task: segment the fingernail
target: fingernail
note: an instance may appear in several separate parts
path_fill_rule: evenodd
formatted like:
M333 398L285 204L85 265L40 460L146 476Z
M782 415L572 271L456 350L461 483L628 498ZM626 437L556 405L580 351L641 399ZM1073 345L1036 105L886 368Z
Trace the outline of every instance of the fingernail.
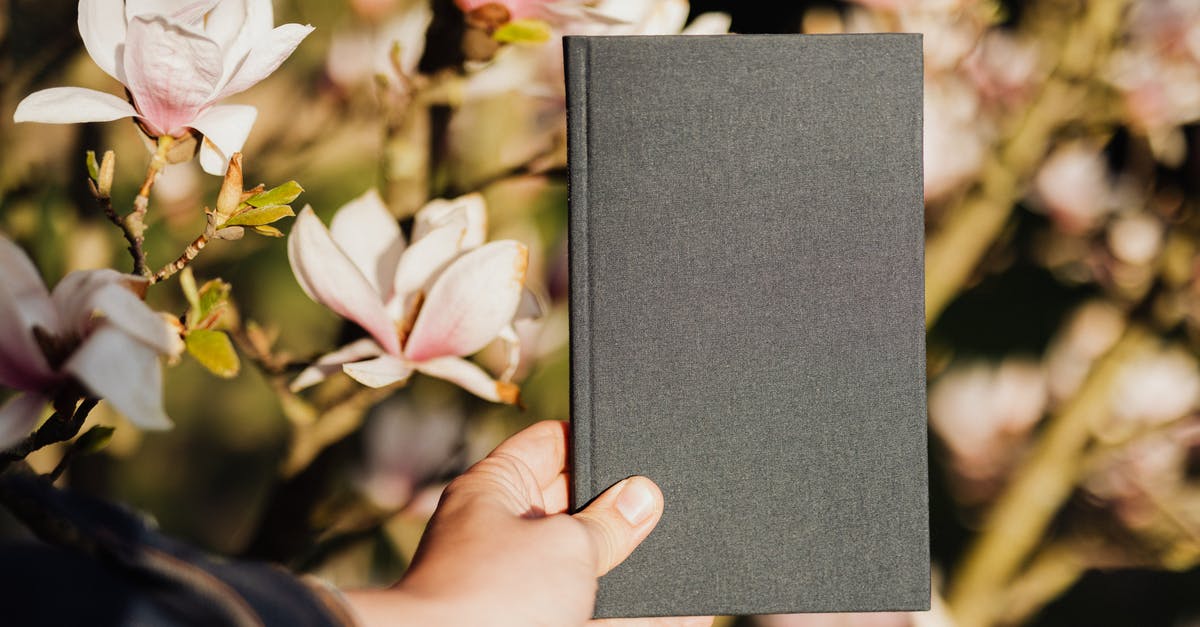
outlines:
M616 508L630 525L637 526L646 521L653 512L655 504L655 498L652 492L643 481L635 479L629 479L619 494L615 504Z

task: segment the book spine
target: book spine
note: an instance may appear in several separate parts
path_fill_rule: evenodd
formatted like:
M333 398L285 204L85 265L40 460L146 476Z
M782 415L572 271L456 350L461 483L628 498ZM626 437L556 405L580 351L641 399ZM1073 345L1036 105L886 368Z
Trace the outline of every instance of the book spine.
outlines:
M570 500L572 512L580 510L591 498L593 490L591 472L592 432L591 349L591 319L589 259L590 249L588 222L588 161L589 151L588 128L589 112L588 105L590 41L582 37L565 37L564 42L564 62L567 102L569 219L568 238L570 337L570 402L572 433L571 467L573 473Z

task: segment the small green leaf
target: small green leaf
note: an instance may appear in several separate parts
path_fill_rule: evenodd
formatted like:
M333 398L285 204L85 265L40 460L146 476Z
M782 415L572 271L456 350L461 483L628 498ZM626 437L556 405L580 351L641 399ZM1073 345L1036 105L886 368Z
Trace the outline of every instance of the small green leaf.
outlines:
M191 267L185 267L180 273L179 283L191 310L198 310L200 306L198 292L193 271Z
M248 226L255 227L269 224L286 217L291 217L296 215L289 205L267 205L260 207L252 206L237 213L224 223L223 227L236 226Z
M99 176L99 165L97 161L95 152L90 150L86 151L86 162L88 173L92 180L98 182Z
M549 25L544 21L533 19L516 19L508 22L496 29L493 35L494 40L504 43L533 44L545 43L551 39L551 31Z
M229 300L231 285L219 279L213 279L201 286L196 295L196 300L189 309L186 316L185 325L188 330L199 329L218 329L230 327L236 320L236 314Z
M222 332L203 329L196 329L189 332L185 338L185 343L188 353L207 369L218 377L229 378L236 376L240 368L240 362L237 354L228 336Z
M269 190L257 194L245 200L244 203L254 207L265 207L271 205L287 205L294 201L304 190L296 181L289 181L288 182Z
M111 441L115 428L111 426L97 425L91 428L77 439L74 445L74 449L81 454L89 454L98 452L105 448Z
M278 229L274 227L266 225L261 225L253 227L256 232L264 236L280 238L285 235Z

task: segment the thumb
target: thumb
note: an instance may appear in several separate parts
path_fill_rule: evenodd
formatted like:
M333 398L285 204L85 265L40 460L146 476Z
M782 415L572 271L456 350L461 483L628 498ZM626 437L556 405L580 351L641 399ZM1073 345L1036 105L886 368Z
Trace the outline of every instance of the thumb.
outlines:
M663 495L655 483L646 477L636 476L624 480L608 489L572 518L584 524L587 530L595 559L597 577L603 575L626 559L649 534L658 522L663 512Z

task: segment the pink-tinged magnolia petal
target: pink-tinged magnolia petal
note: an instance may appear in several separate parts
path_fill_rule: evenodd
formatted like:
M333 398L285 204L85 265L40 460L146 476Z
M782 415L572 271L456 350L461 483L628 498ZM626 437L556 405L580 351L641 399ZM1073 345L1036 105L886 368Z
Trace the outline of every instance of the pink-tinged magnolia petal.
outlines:
M125 0L125 19L130 22L138 15L175 17L182 12L192 12L193 5L205 3L197 0L185 3L178 0ZM207 0L207 4L216 4L211 0Z
M23 393L12 397L0 407L0 450L5 450L15 445L29 435L40 419L47 401L45 397L35 393Z
M397 221L389 211L376 190L372 189L340 208L331 221L330 230L333 239L355 264L375 289L385 300L391 295L393 280L401 256L405 248L405 242Z
M222 0L206 16L204 27L204 32L228 53L230 48L235 42L247 19L248 8L246 0Z
M123 61L121 47L125 40L126 32L125 6L121 0L81 0L78 7L78 28L85 47L94 62L105 72L124 84L122 68Z
M411 376L413 369L411 364L403 359L388 355L384 355L373 359L343 365L343 371L352 378L366 386L376 388L392 384L403 380Z
M119 412L141 429L167 429L173 425L162 408L162 374L158 356L154 349L133 339L123 331L112 325L103 324L94 331L64 365L64 370L70 373L94 395L105 399Z
M122 285L111 284L98 289L92 299L92 306L103 315L106 321L163 355L176 356L182 353L185 345L178 332L171 328L161 315L150 309L138 296Z
M197 0L178 8L172 8L160 14L167 16L172 21L184 24L207 33L208 14L220 0ZM153 4L158 4L162 0L154 0Z
M130 19L124 50L124 68L126 83L142 116L162 133L177 135L193 122L200 110L209 102L222 72L222 55L219 46L200 32L157 15L139 15Z
M450 225L457 225L466 229L461 246L463 250L468 250L483 244L486 239L487 223L486 205L480 193L473 193L450 200L439 199L429 202L415 215L412 234L414 243L438 228Z
M13 116L14 122L36 122L56 124L109 121L139 115L130 103L111 94L79 87L57 87L34 92L22 100L18 105Z
M495 380L479 366L459 357L440 357L415 364L419 372L451 382L476 395L489 401L513 404L517 402L520 389L514 384Z
M37 326L52 334L56 334L62 329L62 324L38 272L24 252L14 242L0 236L0 383L8 387L25 390L37 390L54 379L54 374L33 333L33 328Z
M228 0L219 5L210 16L206 31L220 43L224 52L224 71L219 85L224 86L246 57L250 50L269 37L274 25L272 0Z
M683 30L681 34L690 35L716 35L728 33L732 23L731 16L725 13L715 12L707 12L698 16Z
M461 252L465 229L456 225L450 225L435 230L407 248L402 255L394 275L392 289L392 296L388 303L389 313L396 319L402 319L409 297L424 286L434 276Z
M201 147L199 158L202 169L209 174L223 175L233 154L241 150L256 119L257 108L247 105L216 105L208 109L188 125L201 133L204 137Z
M387 353L400 354L399 337L379 295L350 259L333 240L329 232L310 207L306 206L296 218L288 239L288 255L293 272L304 291L315 301L324 305L340 315L357 323L376 339Z
M226 97L241 92L262 80L273 72L286 60L305 37L315 29L311 25L286 24L273 29L266 37L254 42L244 58L237 60L235 68L217 94L217 99Z
M646 35L671 35L680 33L686 22L689 11L689 3L685 0L666 0L653 3L653 8L644 16L635 34Z
M334 373L341 370L344 364L354 362L381 355L384 351L376 342L368 338L364 338L351 343L321 357L299 374L291 383L289 387L292 392L298 392L322 381Z
M528 263L528 249L517 241L505 240L490 243L466 253L450 264L429 290L405 347L405 356L414 361L420 362L443 356L462 356L476 352L488 344L512 320L520 300Z
M87 336L93 328L96 311L94 304L94 296L100 289L113 285L120 286L124 289L141 288L147 285L147 281L141 277L125 274L109 269L81 270L70 272L56 285L51 295L53 304L61 319L64 332L81 338Z

